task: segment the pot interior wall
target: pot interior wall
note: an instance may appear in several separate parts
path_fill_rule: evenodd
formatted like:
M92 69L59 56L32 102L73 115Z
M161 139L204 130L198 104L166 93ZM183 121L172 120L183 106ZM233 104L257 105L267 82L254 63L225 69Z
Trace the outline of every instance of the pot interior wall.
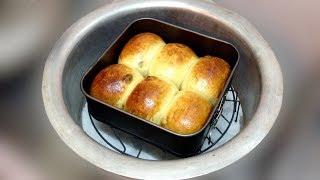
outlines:
M91 28L90 32L80 39L77 46L73 48L66 62L63 74L63 82L62 86L65 103L74 121L81 126L81 120L80 116L84 101L84 97L81 92L80 87L80 81L86 70L101 56L104 51L116 38L124 29L125 27L137 18L148 17L154 18L184 27L201 33L225 40L233 44L238 48L240 55L240 61L232 83L239 95L242 107L244 121L249 121L255 112L260 96L261 87L259 70L252 52L243 41L236 33L221 23L204 15L200 15L192 11L188 10L171 8L159 9L147 8L149 9L138 9L133 12L131 11L118 13L107 19L101 18Z

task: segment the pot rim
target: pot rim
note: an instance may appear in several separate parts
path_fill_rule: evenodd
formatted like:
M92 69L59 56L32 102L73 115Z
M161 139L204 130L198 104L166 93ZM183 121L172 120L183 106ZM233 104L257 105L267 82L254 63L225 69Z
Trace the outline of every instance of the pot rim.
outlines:
M260 143L270 130L275 122L281 108L283 93L283 81L280 66L273 52L268 44L251 24L242 17L214 3L202 1L186 0L156 0L152 1L132 0L124 0L115 2L104 6L94 11L80 20L69 28L58 41L52 50L47 60L44 70L42 85L42 92L43 100L46 112L51 124L62 140L76 153L93 164L107 171L132 178L177 178L181 179L194 177L210 173L225 167L236 161L247 154ZM253 54L255 55L261 78L261 94L256 111L252 118L243 130L235 137L224 145L213 151L196 156L177 160L149 161L122 155L115 152L104 147L89 137L85 133L74 121L70 115L64 102L62 91L62 85L63 71L67 58L79 41L99 23L109 17L125 11L152 7L177 8L192 10L211 17L230 28L240 37L245 41L250 49L254 49Z

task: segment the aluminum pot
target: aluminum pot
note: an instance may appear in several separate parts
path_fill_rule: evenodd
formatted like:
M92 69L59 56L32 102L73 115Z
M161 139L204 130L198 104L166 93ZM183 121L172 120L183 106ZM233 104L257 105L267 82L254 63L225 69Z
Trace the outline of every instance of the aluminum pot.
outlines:
M261 142L274 124L281 107L283 91L282 73L276 58L270 47L252 25L242 17L209 1L183 0L155 0L151 1L137 0L118 1L100 8L80 20L65 32L53 49L48 59L44 70L42 91L45 108L50 121L56 131L64 142L77 154L104 170L124 176L135 178L160 178L190 178L216 171L233 163L248 153ZM81 126L80 114L85 100L80 90L80 80L87 69L92 65L128 24L134 20L143 17L154 18L174 24L205 34L225 40L232 43L238 48L240 55L239 64L234 76L233 85L238 92L242 106L245 124L240 133L227 143L215 150L199 155L188 158L175 160L155 161L143 160L119 154L104 147L86 135Z

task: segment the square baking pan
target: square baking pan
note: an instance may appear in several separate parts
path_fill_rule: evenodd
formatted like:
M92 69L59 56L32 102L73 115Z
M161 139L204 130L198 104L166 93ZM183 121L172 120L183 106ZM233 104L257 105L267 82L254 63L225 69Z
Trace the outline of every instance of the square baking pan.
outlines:
M219 103L214 106L205 125L202 129L195 133L187 135L182 135L171 131L153 123L129 113L123 110L107 104L91 96L89 92L91 84L95 76L104 68L109 65L118 63L118 58L121 51L130 38L140 33L149 32L159 35L167 43L181 43L188 46L200 57L207 55L215 56L223 59L228 62L231 68L231 72L228 78L224 88L219 97L218 102L220 102L230 84L234 72L239 60L239 54L237 49L230 43L186 29L166 22L150 18L143 18L132 22L110 46L91 68L90 67L84 75L81 81L81 89L86 98L88 105L89 113L97 120L135 136L141 139L173 154L180 157L189 157L198 153L205 139L205 136L209 129L209 124L214 118L215 112Z

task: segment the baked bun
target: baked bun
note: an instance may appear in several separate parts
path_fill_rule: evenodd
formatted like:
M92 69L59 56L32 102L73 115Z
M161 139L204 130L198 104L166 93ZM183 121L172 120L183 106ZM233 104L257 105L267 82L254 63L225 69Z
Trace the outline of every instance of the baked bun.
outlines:
M150 63L154 58L161 50L165 45L165 43L162 39L162 38L155 34L151 33L142 33L137 35L130 39L123 49L119 57L119 62L120 64L124 64L132 68L137 69L142 75L147 76L149 68Z
M179 87L180 87L181 84L187 72L189 71L190 67L198 61L198 59L196 55L193 51L192 49L185 45L176 43L169 43L165 45L165 46L161 51L159 55L155 58L150 67L149 75L159 77L167 81L171 81Z
M132 92L127 101L124 108L126 111L140 117L151 121L159 125L164 117L165 117L168 106L176 93L177 93L178 89L174 85L160 79L156 77L149 76L139 83Z
M164 127L174 132L181 134L192 134L198 132L206 123L213 106L215 105L221 93L230 74L230 65L222 59L211 56L206 56L199 59L192 49L183 44L175 43L170 43L166 44L158 35L146 32L136 35L128 41L122 50L119 57L118 64L111 65L101 71L94 79L90 89L90 93L94 98L116 107L124 109L127 112Z
M211 105L206 99L199 95L193 92L189 91L180 91L175 97L169 108L168 112L167 117L163 122L163 126L168 129L174 132L181 134L191 134L196 132L200 130L205 124L208 118L209 114L211 110Z
M139 82L143 80L143 78L141 74L135 70L130 68L125 65L121 64L114 64L107 67L100 71L93 81L91 85L90 92L91 96L106 103L117 107L122 108L129 95L134 88Z
M216 57L208 56L200 58L200 59L192 68L192 69L185 79L182 85L182 90L186 90L195 92L203 96L213 104L215 104L220 94L223 89L228 78L230 73L230 67L228 63L221 59Z

